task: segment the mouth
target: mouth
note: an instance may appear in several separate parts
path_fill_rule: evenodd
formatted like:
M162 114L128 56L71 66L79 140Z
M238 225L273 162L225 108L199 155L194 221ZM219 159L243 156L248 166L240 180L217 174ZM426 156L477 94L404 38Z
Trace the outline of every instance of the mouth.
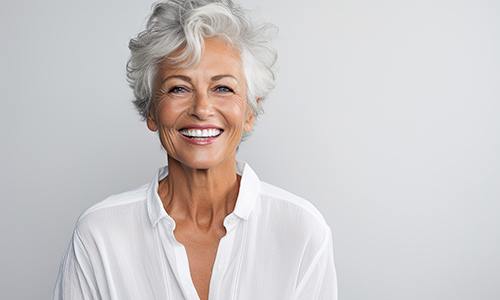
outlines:
M183 128L178 130L181 136L187 140L196 144L209 144L211 143L220 136L221 136L224 131L223 129L216 128L202 129L204 130L196 129L191 129Z

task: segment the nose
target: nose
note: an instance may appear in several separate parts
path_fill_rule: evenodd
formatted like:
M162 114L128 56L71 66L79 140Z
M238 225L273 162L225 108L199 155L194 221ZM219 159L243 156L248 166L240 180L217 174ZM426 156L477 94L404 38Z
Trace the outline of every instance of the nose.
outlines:
M191 112L190 114L195 117L199 119L206 119L211 116L213 115L213 104L210 98L206 92L202 91L196 91L194 94L192 103Z

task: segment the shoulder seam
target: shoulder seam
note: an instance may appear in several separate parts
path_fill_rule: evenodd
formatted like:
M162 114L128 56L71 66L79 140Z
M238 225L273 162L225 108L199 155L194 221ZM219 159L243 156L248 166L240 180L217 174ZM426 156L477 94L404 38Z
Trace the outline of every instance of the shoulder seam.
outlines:
M106 201L111 199L122 195L128 193L133 193L138 192L146 188L149 184L145 184L135 189L120 193L110 195L106 197L100 201L95 203L82 212L78 218L77 223L78 223L88 215L101 210L112 207L116 207L126 205L140 201L144 201L147 197L143 197L133 198L128 200L121 203L116 203L105 205L101 205Z
M263 193L261 188L261 194L270 197L277 200L286 202L295 206L303 209L312 215L322 223L324 223L324 225L328 226L328 224L325 219L324 217L318 209L312 202L307 199L303 197L278 187L265 182L262 183L266 184L271 185L271 186L282 190L293 195L293 196L305 201L311 205L312 206L313 206L316 211L311 211L311 208L305 205L301 205L295 202L288 199L282 197L278 197L271 194Z

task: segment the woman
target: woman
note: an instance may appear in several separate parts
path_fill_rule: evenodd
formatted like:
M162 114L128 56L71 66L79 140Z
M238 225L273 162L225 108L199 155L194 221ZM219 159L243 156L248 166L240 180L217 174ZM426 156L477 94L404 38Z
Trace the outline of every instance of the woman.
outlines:
M337 299L337 287L331 231L320 212L307 200L260 180L248 163L235 159L240 142L252 132L256 118L262 111L262 102L273 87L275 54L267 44L266 27L251 25L240 7L229 1L189 1L175 0L155 3L145 31L130 41L131 57L127 65L127 75L135 96L134 104L150 130L158 133L162 146L166 150L168 164L157 171L151 182L131 191L113 195L87 209L79 218L65 256L61 264L54 293L54 299L267 299Z

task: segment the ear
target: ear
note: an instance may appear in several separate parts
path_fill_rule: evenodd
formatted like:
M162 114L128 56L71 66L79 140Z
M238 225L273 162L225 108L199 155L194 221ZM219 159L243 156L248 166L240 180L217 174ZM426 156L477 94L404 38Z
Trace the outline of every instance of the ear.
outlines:
M244 130L246 132L250 132L253 128L255 121L255 115L254 115L252 110L249 105L247 105L246 120L245 119ZM256 100L257 102L261 101L261 97L257 97Z
M158 129L157 125L155 121L151 115L149 115L147 119L147 126L150 130L154 132L158 130Z

